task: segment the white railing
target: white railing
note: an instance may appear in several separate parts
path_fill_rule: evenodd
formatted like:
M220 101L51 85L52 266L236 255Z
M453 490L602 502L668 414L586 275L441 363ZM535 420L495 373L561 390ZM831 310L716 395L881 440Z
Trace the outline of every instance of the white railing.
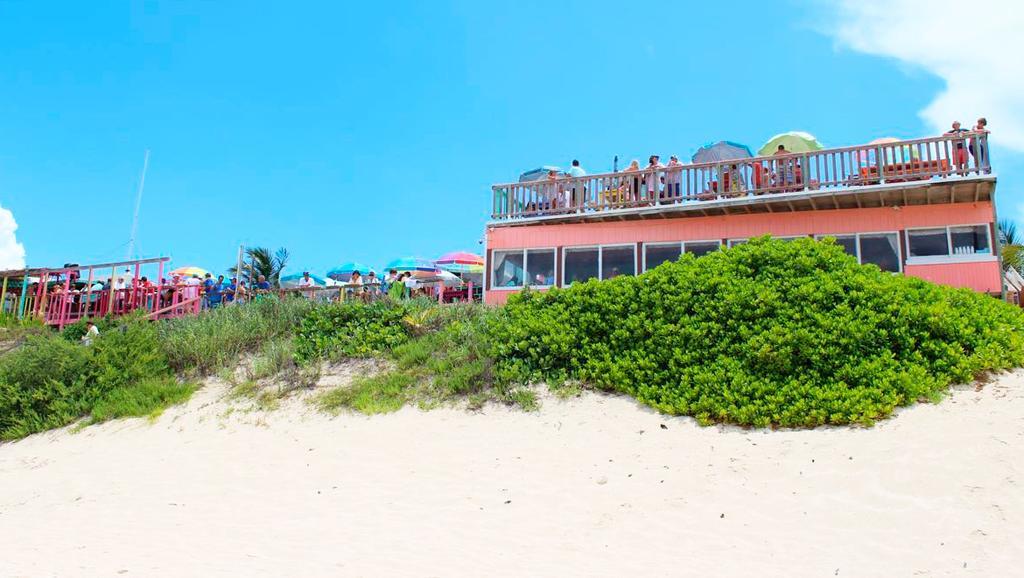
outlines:
M958 134L880 144L865 145L711 163L682 165L575 177L564 177L492 186L493 198L492 219L498 221L542 216L588 214L625 208L666 206L720 199L801 191L810 191L986 174L990 172L987 133L962 132Z

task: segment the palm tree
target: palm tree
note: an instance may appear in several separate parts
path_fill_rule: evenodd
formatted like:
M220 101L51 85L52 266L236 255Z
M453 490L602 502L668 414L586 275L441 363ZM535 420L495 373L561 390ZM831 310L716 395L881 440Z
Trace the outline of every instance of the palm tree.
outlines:
M997 225L1000 241L1003 245L1020 245L1021 242L1015 222L1009 219L1000 219Z
M1020 271L1024 265L1024 252L1021 243L1022 239L1019 235L1015 222L1008 219L1002 219L997 223L998 234L1002 248L1001 255L1002 267L1005 272L1010 266Z
M272 254L269 248L263 247L247 248L245 252L246 256L242 266L241 279L250 285L262 274L273 286L278 286L280 276L290 257L288 250L282 247ZM228 270L231 275L237 277L237 267L233 266Z

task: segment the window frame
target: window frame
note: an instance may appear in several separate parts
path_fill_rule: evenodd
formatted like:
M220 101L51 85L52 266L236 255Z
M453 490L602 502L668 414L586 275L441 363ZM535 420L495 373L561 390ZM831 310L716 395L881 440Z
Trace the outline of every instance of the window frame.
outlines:
M567 287L571 285L566 281L566 271L565 262L568 253L573 250L581 250L598 249L597 262L597 279L603 282L603 252L604 248L619 248L628 247L632 249L633 264L634 271L631 275L635 276L641 274L636 271L637 243L612 243L603 245L575 245L562 247L561 274L561 287Z
M946 225L915 227L909 227L905 229L906 259L906 265L921 265L966 262L981 262L997 260L993 242L992 223L961 223ZM930 229L945 229L948 253L944 255L936 255L912 257L910 251L910 232ZM951 229L961 227L985 227L987 242L989 249L987 253L962 254L955 254L952 239Z
M529 259L528 251L551 251L553 254L553 263L557 266L557 247L527 247L520 249L491 249L491 263L488 263L488 273L492 291L520 291L528 287L532 289L547 289L556 286L557 282L557 275L555 275L555 282L550 285L538 285L529 283L527 276L529 269L528 259ZM498 286L494 276L495 272L491 266L494 260L494 254L499 253L514 253L518 251L521 253L523 260L523 271L524 281L522 285L516 286Z
M904 273L904 266L906 259L905 255L910 253L904 253L904 248L900 242L900 231L896 230L887 230L885 231L870 231L851 233L839 233L815 234L813 238L818 241L828 237L844 237L853 236L855 240L856 257L859 264L864 265L861 253L861 235L896 235L897 258L899 266L898 271L892 273ZM927 229L936 227L924 227Z

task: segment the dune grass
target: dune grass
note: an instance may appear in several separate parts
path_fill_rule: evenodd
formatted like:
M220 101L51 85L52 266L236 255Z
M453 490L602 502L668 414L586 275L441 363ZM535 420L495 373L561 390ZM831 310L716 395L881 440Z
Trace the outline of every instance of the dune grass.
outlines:
M193 383L184 383L167 377L145 379L131 387L120 388L112 390L99 399L91 408L89 422L96 423L126 417L145 417L156 418L168 407L186 402L198 387Z

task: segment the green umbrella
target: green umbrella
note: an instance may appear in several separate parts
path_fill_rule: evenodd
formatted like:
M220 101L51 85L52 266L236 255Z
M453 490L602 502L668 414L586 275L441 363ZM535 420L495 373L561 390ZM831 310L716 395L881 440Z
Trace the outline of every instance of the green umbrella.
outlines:
M788 153L800 153L818 151L824 148L820 142L812 135L806 132L792 131L772 136L758 151L758 156L769 156L776 153L779 145L783 145Z

